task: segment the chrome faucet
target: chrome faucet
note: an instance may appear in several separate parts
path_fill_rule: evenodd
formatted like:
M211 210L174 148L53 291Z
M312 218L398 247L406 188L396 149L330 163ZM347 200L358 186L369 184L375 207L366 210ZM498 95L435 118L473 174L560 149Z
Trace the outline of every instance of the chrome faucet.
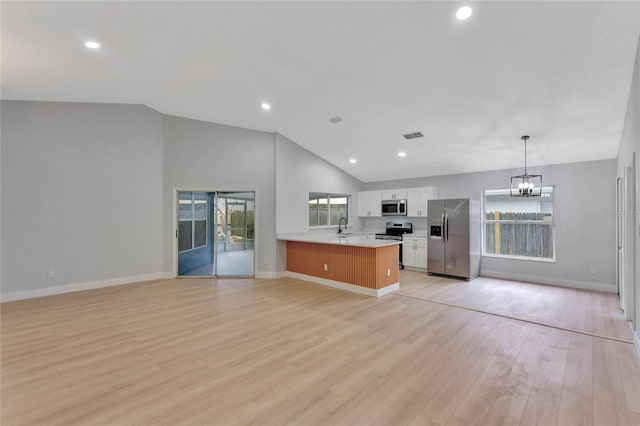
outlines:
M343 232L343 229L341 227L342 222L344 219L344 230L346 230L347 226L347 222L346 218L342 217L340 217L339 222L338 232L339 234Z

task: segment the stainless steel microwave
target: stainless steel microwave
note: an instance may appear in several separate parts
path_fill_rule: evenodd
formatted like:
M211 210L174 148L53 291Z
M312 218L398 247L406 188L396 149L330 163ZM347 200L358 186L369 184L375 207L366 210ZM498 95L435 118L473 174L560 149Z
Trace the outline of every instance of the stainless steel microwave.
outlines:
M382 214L384 216L407 216L407 200L401 199L403 200L383 200L381 208Z

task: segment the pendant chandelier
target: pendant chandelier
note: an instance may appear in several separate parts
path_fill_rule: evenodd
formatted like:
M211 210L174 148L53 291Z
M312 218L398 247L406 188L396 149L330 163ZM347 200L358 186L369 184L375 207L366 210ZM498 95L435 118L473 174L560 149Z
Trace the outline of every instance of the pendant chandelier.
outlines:
M525 135L520 138L524 141L525 161L524 174L511 177L510 188L510 197L534 197L541 196L542 192L542 175L532 175L527 173L526 152L526 144L529 136Z

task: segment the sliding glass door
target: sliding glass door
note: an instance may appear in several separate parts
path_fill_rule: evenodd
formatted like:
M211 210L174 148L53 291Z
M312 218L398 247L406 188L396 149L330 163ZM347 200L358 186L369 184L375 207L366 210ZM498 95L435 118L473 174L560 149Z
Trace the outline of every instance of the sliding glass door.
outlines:
M254 268L255 224L254 220L255 204L255 196L253 192L218 192L216 207L216 229L218 237L217 252L217 275L222 276L254 276Z
M179 191L177 195L178 204L177 208L178 216L177 230L178 248L178 276L214 277L218 276L237 277L254 277L255 213L255 192L193 191Z

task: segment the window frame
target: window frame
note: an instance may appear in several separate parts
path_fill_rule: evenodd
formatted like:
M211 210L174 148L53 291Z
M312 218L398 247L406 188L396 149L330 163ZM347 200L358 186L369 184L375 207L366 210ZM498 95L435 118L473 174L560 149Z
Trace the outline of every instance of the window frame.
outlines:
M180 251L179 248L179 240L178 243L178 253L180 254L185 253L206 247L210 245L209 228L210 225L209 220L209 203L207 198L207 194L205 191L205 215L204 219L197 219L195 213L195 194L201 191L179 191L178 196L178 206L180 203L180 192L191 194L190 204L191 206L191 218L187 219L181 219L179 207L178 208L178 230L179 228L180 222L191 222L191 248ZM205 244L197 247L195 247L196 237L196 223L201 221L205 221Z
M486 213L485 208L486 200L486 196L489 192L509 194L510 189L490 189L482 191L481 202L481 233L482 257L489 257L494 258L518 260L552 263L557 262L556 237L556 195L557 193L555 185L545 185L542 189L543 194L550 189L551 191L551 198L553 209L553 213L550 221L530 220L496 220L486 219ZM552 238L552 257L540 257L487 253L486 248L486 224L532 224L550 226ZM545 197L534 197L537 198L547 198Z
M347 226L349 223L351 204L350 200L351 196L350 194L344 194L321 192L311 191L313 192L309 192L307 202L307 212L308 218L307 225L310 230L323 229L330 229L334 228L340 224L331 224L331 198L346 198L346 214L345 217ZM327 199L327 218L329 223L326 225L311 225L309 214L309 206L313 195L317 196L316 201L325 198ZM319 213L320 213L318 208L318 220L319 218Z

